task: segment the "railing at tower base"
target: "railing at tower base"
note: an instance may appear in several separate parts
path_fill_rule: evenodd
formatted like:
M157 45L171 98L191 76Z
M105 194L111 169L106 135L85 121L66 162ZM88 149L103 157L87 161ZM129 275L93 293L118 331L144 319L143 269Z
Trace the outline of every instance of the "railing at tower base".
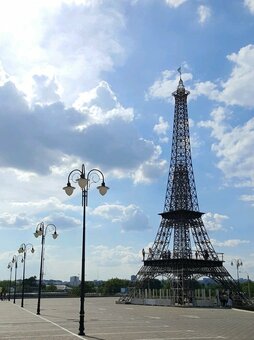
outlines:
M217 307L225 307L223 308L239 307L243 306L242 302L242 298L236 295L229 294L229 291L219 291L217 288L215 291L210 289L198 289L194 290L192 296L190 297L181 298L176 294L175 290L167 289L143 289L131 288L128 295L123 296L115 303L129 304L144 305L184 307L210 307L208 308Z

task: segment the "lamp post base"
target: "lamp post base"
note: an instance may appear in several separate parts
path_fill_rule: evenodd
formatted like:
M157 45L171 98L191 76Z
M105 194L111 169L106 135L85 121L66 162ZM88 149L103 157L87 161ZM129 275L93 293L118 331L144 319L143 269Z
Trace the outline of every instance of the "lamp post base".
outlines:
M84 313L80 314L79 329L79 335L85 335L84 319L84 314L82 314Z

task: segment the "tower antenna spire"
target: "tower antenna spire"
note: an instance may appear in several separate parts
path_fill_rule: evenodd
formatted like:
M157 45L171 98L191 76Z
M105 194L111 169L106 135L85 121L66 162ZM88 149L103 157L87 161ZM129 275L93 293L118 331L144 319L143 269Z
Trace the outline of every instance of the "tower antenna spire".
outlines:
M181 79L182 71L181 72L181 68L180 66L177 70L180 76L180 80Z

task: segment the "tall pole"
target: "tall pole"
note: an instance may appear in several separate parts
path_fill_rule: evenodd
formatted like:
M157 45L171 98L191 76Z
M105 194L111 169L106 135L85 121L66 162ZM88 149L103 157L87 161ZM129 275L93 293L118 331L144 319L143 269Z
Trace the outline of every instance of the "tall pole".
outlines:
M25 278L25 274L26 258L26 254L29 249L28 247L30 247L31 253L34 253L34 249L32 244L30 243L27 244L23 243L20 247L18 251L19 253L23 253L23 273L22 288L22 292L21 307L24 307L24 292Z
M240 285L239 272L239 267L243 265L243 263L241 259L239 258L237 259L235 259L231 260L231 266L235 265L234 264L236 265L237 281L238 285L238 289L240 289Z
M14 286L14 293L13 302L15 305L16 299L16 287L17 273L17 258L15 261L15 271Z
M9 281L8 294L8 301L10 301L11 290L11 286L12 274L12 264L11 262L8 266L8 267L10 270L10 277Z
M80 299L80 310L79 317L80 315L79 324L79 335L85 335L85 328L84 324L85 312L84 308L85 296L85 257L86 225L86 210L88 194L88 190L90 185L89 182L91 179L91 183L97 183L101 178L101 184L97 188L102 196L106 194L106 193L109 188L105 185L104 176L100 169L91 169L88 173L86 178L84 163L82 165L82 170L75 169L70 172L68 176L67 185L63 189L68 196L71 196L75 188L71 185L70 181L77 182L82 191L83 218L82 252L81 269ZM78 174L79 178L73 176Z
M37 315L40 315L40 308L41 292L43 276L43 268L44 254L44 250L45 238L44 227L43 230L41 245L41 252L40 269L39 283L38 292L37 310Z
M17 273L18 263L18 259L21 258L21 262L23 263L23 261L24 261L22 256L20 255L14 255L12 261L12 262L15 266L15 270L14 287L13 302L15 305L16 301L16 297L17 281ZM21 252L21 247L20 250Z
M249 274L247 274L248 286L248 297L251 298L250 285L250 281Z
M44 259L45 247L45 239L47 232L48 228L51 228L52 232L52 236L54 240L55 239L59 236L58 235L56 231L56 226L53 224L49 224L45 226L44 222L42 222L37 225L34 235L37 239L40 235L42 237L41 242L41 252L40 267L39 280L38 291L37 310L37 315L40 315L40 308L41 294L43 278Z
M24 307L24 290L25 276L25 272L26 256L26 249L24 252L23 261L24 259L23 264L23 272L22 287L22 296L21 303L21 307Z
M237 271L237 276L238 286L240 287L239 273L239 265L240 265L238 260L236 265Z
M85 335L85 329L84 322L85 312L84 308L85 296L85 250L86 230L86 213L87 195L88 193L86 189L82 189L82 195L83 215L83 226L82 247L82 256L81 273L81 277L80 304L80 312L79 331L79 335Z

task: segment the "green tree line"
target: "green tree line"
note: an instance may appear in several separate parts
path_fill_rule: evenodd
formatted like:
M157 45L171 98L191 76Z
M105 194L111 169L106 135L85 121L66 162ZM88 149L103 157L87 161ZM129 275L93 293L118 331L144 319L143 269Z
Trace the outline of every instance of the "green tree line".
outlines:
M105 296L112 296L120 294L122 288L127 288L133 286L133 282L129 280L116 278L112 278L106 281L86 281L84 286L86 294L97 294ZM143 288L156 289L171 289L171 284L170 280L163 280L153 279L144 283ZM24 286L26 292L35 292L38 288L38 284L35 276L33 276L24 280ZM242 291L248 296L254 297L254 282L250 281L245 281L240 284ZM198 281L192 280L191 285L193 289L204 288L213 290L221 288L215 283L211 283L206 285ZM80 286L74 287L69 286L68 291L71 296L80 296ZM49 285L42 284L42 291L54 292L57 291L57 287L53 284ZM0 289L4 292L8 293L9 289L9 280L0 281ZM17 283L17 292L21 291L22 283L21 279ZM12 280L11 287L14 287L14 283Z

